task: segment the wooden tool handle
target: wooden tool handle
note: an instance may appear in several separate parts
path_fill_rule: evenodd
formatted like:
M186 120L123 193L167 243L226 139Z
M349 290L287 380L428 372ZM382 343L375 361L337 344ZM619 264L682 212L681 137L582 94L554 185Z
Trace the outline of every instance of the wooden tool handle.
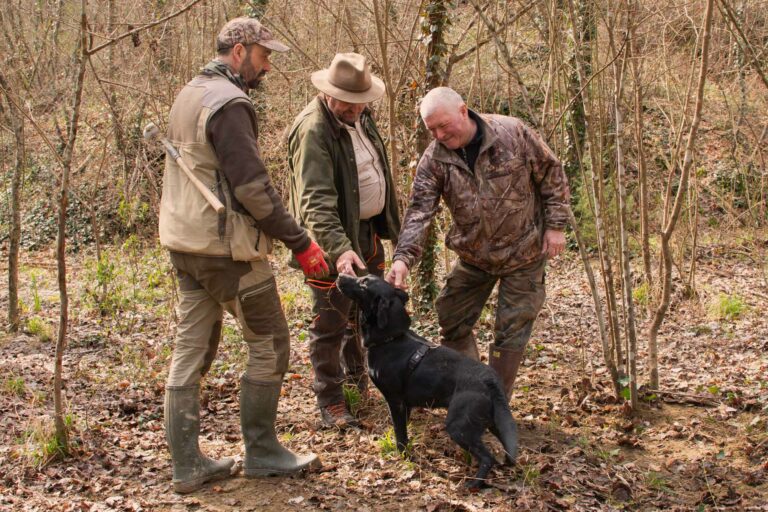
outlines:
M188 167L179 153L176 149L167 139L163 139L163 143L166 147L169 154L177 163L182 169L190 180L213 208L219 214L225 211L225 207L212 191L196 177Z

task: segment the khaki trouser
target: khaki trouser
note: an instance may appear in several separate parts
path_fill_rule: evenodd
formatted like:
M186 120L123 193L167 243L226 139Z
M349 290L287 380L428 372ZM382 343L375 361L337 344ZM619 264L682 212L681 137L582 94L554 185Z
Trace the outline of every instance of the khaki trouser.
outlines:
M244 376L252 380L266 382L279 382L288 368L290 346L289 331L281 306L274 276L267 261L236 262L228 258L198 256L171 252L171 261L178 274L180 299L178 309L179 320L167 386L195 386L208 371L216 355L221 334L223 311L227 311L237 319L242 329L244 340L248 344L249 354Z
M354 380L359 385L367 382L365 357L357 327L356 312L352 305L351 300L342 294L335 285L336 275L323 280L306 280L312 292L313 304L313 320L309 328L310 340L310 357L314 372L313 386L317 399L318 407L324 407L344 400L342 385L347 378ZM385 256L382 242L374 235L369 222L362 222L359 239L368 272L383 277Z
M499 281L498 301L494 329L495 344L500 347L521 351L526 345L530 337L534 321L543 304L545 297L545 260L542 259L504 276L495 276L459 260L450 273L445 284L436 301L436 306L443 344L467 354L478 354L473 333L473 329L494 286Z

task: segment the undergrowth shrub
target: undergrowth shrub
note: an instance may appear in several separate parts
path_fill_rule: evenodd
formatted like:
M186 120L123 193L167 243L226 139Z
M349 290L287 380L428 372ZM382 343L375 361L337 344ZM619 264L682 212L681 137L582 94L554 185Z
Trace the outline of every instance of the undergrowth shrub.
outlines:
M732 321L737 319L747 311L748 306L740 296L736 295L721 294L710 304L710 312L713 317L719 320Z

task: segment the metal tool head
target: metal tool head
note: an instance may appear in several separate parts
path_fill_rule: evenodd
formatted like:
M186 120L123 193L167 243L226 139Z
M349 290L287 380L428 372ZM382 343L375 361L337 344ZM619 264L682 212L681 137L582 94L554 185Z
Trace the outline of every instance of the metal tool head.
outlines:
M155 138L159 135L159 129L153 122L149 122L144 128L143 133L143 137L147 140L151 140Z

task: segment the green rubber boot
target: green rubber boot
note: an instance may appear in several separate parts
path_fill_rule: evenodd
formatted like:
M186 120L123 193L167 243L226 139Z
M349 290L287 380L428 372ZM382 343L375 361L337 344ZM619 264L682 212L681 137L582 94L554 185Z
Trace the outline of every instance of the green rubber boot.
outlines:
M282 384L281 382L269 383L251 381L244 376L241 381L240 407L241 425L245 446L244 475L249 478L280 475L295 473L312 466L321 466L320 462L316 454L299 455L282 446L277 438L274 427L276 418L278 401Z
M175 492L182 494L190 493L200 488L204 483L223 479L230 476L234 460L230 458L215 460L204 456L200 451L198 442L199 430L199 388L196 384L192 386L167 386L165 393L165 424L166 436L173 464L173 488Z

